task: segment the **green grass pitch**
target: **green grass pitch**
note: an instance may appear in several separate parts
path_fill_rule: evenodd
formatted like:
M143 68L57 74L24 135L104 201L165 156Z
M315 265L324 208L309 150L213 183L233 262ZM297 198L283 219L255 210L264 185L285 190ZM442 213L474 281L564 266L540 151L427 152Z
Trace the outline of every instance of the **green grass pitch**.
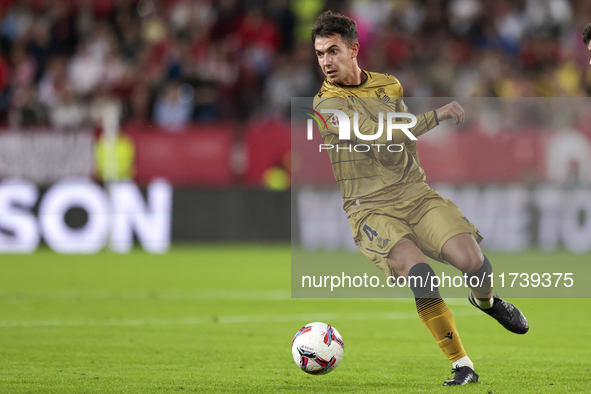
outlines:
M413 299L290 299L290 245L206 245L200 246L175 246L167 255L150 255L139 250L122 256L107 252L89 256L63 256L44 249L32 255L0 257L0 393L158 393L169 392L238 393L450 393L591 393L591 299L522 299L512 300L526 313L532 329L525 336L512 335L493 320L468 305L467 299L449 299L464 344L480 375L480 383L462 387L440 387L450 375L450 365L416 315ZM340 366L329 375L315 376L304 374L293 362L290 350L292 337L301 326L312 321L324 321L337 327L345 342L345 356ZM507 254L487 253L493 264ZM540 258L540 253L521 253L521 259Z

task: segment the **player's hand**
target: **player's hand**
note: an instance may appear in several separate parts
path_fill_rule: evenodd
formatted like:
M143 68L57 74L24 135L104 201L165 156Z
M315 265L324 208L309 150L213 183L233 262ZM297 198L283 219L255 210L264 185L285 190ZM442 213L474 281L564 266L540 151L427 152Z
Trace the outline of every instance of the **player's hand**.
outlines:
M463 108L455 101L442 107L436 110L437 117L440 123L441 122L448 119L453 119L456 125L464 122L465 118L465 112Z

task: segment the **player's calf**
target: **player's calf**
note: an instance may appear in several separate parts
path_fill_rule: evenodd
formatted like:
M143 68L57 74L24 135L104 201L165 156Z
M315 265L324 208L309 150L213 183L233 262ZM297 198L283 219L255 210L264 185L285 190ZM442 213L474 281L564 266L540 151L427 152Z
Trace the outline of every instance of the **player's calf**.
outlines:
M467 283L471 290L474 299L478 306L483 309L492 308L494 300L492 296L493 289L492 284L492 276L493 270L488 258L484 255L483 263L478 269L470 273L465 272Z
M472 371L473 367L472 362L465 352L451 312L441 297L439 292L438 287L433 287L431 279L435 274L429 265L425 263L420 263L415 265L410 269L408 277L408 282L414 294L416 303L417 311L423 323L429 330L437 342L439 347L452 363L454 368L469 367Z

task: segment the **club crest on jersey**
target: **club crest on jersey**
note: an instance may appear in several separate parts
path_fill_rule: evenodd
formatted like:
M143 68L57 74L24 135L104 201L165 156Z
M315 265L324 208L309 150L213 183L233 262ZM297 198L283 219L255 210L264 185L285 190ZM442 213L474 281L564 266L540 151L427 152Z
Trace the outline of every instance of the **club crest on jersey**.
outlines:
M377 240L377 244L378 248L383 249L390 243L390 239L386 239L381 237L378 237Z
M339 121L338 116L334 115L332 115L329 120L334 127L339 126Z
M388 97L384 88L378 88L375 92L378 99L386 103L389 103L391 99L389 96Z
M390 240L386 238L378 237L377 242L378 240L378 248L383 249L390 243Z

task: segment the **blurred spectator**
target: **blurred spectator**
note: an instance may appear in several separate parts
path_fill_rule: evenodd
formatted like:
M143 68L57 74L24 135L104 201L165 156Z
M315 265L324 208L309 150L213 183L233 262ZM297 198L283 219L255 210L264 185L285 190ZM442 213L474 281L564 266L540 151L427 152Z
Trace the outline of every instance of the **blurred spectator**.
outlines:
M133 90L130 97L128 122L135 125L145 125L151 121L150 112L150 92L146 85L138 85Z
M237 82L239 75L239 69L237 65L232 63L229 59L229 47L223 42L214 42L209 48L207 56L197 65L197 76L200 80L210 82L218 82L222 84L231 85Z
M36 62L34 57L27 54L24 48L20 45L14 45L12 51L12 57L13 73L12 81L15 86L27 86L34 84L36 75Z
M30 2L27 0L20 0L7 9L0 26L0 34L4 37L8 38L11 42L15 42L19 38L29 29L33 21L33 13L31 9Z
M89 126L89 108L84 102L77 98L75 92L68 87L63 86L57 93L57 100L50 110L49 114L51 125L57 129L64 130L75 130Z
M254 8L247 11L239 26L238 31L241 41L241 45L244 49L244 66L259 77L265 77L271 67L273 59L279 47L281 40L279 34L279 29L273 20L266 18L263 14L262 10Z
M50 30L50 25L47 19L41 17L37 17L31 26L30 32L30 41L28 42L27 51L35 60L37 71L35 77L39 78L43 72L47 61L54 53L54 48L51 41Z
M9 86L10 82L10 65L6 58L1 54L0 55L0 93L5 91Z
M89 117L95 127L102 128L105 116L109 116L107 110L113 109L116 114L121 114L123 108L120 100L109 93L109 89L107 85L101 85L95 90L94 98L90 104L89 111Z
M170 82L164 88L160 95L157 99L154 108L154 120L157 125L169 131L177 131L189 122L191 118L191 113L194 96L194 89L187 83L180 85L174 82Z
M47 118L46 107L42 103L37 100L37 92L33 85L26 85L19 88L15 92L12 101L12 108L10 109L9 120L10 125L15 128L41 126L47 124Z
M206 84L195 88L195 106L193 112L193 119L197 121L212 121L220 119L220 114L219 95L216 86L213 84Z
M168 31L168 27L165 20L163 18L164 13L161 8L161 3L153 0L145 0L140 2L139 1L137 8L139 16L142 18L141 31L142 38L149 44L157 44L162 42L167 37Z
M39 83L39 99L46 107L51 107L58 101L58 90L67 83L67 59L63 57L55 57L49 61L44 74L43 74Z
M306 44L300 44L293 55L284 54L280 56L276 59L274 70L266 80L265 89L266 99L270 105L268 109L270 115L281 115L286 118L289 117L288 111L290 107L291 97L309 97L315 95L319 88L315 77L317 65L312 53L308 51Z
M10 65L7 59L0 53L0 119L6 119L6 118L10 104L11 96L11 88L10 84L11 74Z
M580 35L591 14L591 2L584 0L500 0L495 2L479 0L436 0L391 2L386 0L258 0L247 2L235 0L117 0L105 2L86 0L46 2L18 0L0 12L0 122L9 122L24 125L43 122L43 111L52 123L74 127L89 124L87 103L95 103L106 97L114 97L122 104L125 122L158 124L176 128L193 121L288 117L290 96L314 96L324 78L317 66L310 40L310 29L319 13L328 8L345 14L357 21L361 46L360 62L361 68L393 74L401 80L406 96L579 96L591 94L591 74Z
M68 2L61 1L49 2L48 16L51 26L51 32L52 48L55 54L66 55L71 56L75 50L78 38L76 27L76 20L73 11Z
M102 71L101 84L111 89L115 89L124 84L129 76L129 69L128 65L124 60L117 46L111 46L105 56L104 66Z
M100 82L104 72L103 63L103 59L96 55L94 57L89 42L85 41L79 44L79 48L75 56L72 58L68 67L68 81L74 93L83 96L91 92L92 89Z
M270 18L273 19L281 31L279 37L281 41L281 45L280 49L283 51L288 52L292 49L294 42L295 17L292 11L289 7L289 0L269 0L267 12Z
M171 7L169 16L171 27L177 31L186 30L190 29L193 26L198 26L206 29L210 29L212 24L216 21L216 13L211 2L203 0L180 0Z
M222 0L214 2L215 6L216 18L211 27L211 40L223 40L236 33L239 22L240 12L239 6L240 6L239 2L235 0Z

